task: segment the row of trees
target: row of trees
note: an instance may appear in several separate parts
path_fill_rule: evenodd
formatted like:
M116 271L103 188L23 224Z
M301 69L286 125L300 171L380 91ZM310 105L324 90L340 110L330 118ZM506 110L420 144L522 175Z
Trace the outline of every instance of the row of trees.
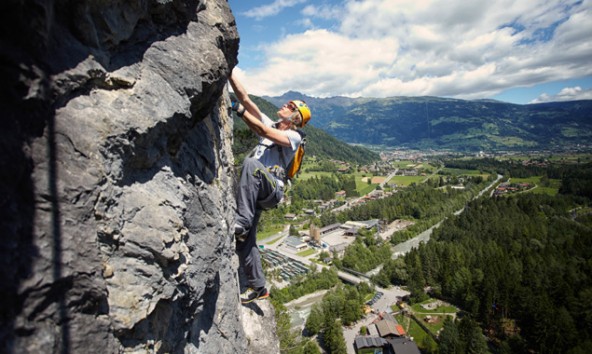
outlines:
M360 230L361 234L355 240L345 251L343 258L341 259L334 257L333 264L339 268L346 268L365 273L375 268L391 257L391 251L389 243L378 244L375 236L375 232L363 230Z
M282 303L286 303L290 301L319 290L329 289L340 283L337 273L334 269L323 268L320 272L315 271L314 269L306 276L294 281L288 286L281 289L273 288L271 294L275 301Z
M483 172L500 174L507 177L520 178L526 178L536 176L544 176L555 179L563 179L566 177L575 175L579 172L588 170L592 167L591 163L572 165L561 163L552 163L548 162L536 164L526 164L521 160L503 160L492 158L484 158L482 159L456 159L444 161L446 167L451 168L474 170L479 170Z
M326 176L314 177L304 180L299 180L295 181L290 193L292 200L329 200L334 198L336 192L343 190L345 191L348 197L354 197L359 195L356 189L355 175L346 174L334 174L331 176Z
M484 336L480 327L474 320L469 317L464 317L459 320L453 320L447 316L444 322L442 333L439 338L438 354L463 354L467 353L474 354L483 354L490 353L485 336Z

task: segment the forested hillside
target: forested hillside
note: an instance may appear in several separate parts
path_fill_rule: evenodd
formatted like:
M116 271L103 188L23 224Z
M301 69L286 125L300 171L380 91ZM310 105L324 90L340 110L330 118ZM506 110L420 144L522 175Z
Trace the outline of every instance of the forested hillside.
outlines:
M302 130L307 134L306 155L308 157L315 156L321 159L334 159L359 164L366 164L379 159L377 154L365 148L347 144L324 132L323 130L316 128L317 122L316 112L312 110L312 121ZM257 137L247 128L245 123L235 115L234 120L234 138L233 151L238 164L244 159L244 157L257 145ZM255 96L251 96L251 98L265 114L273 120L277 119L276 118L277 107L262 98Z
M394 283L404 283L409 286L414 302L423 299L425 286L430 286L434 295L450 300L466 311L472 319L477 321L497 346L505 352L578 353L590 352L592 348L592 221L590 214L590 181L592 177L592 166L564 169L562 176L564 182L558 196L539 194L520 194L510 197L486 198L470 203L462 214L444 221L441 227L435 230L430 242L406 255L403 263L399 260L388 262L380 275ZM451 333L443 334L447 341L460 339L448 337Z
M277 105L288 97L303 99L315 110L317 127L346 142L394 147L449 149L457 151L562 149L567 146L588 145L592 136L592 101L555 102L542 104L520 105L490 100L472 101L433 97L348 98L344 97L318 98L310 97L294 92L290 92L280 97L264 97Z

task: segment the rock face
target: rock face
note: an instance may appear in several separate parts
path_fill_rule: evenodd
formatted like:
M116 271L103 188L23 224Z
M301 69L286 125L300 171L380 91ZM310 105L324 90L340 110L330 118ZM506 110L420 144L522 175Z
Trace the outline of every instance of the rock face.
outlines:
M0 292L0 353L145 353L243 353L249 351L238 294L237 263L230 231L234 215L234 176L231 146L232 122L228 115L226 78L236 63L238 40L234 18L225 0L8 0L0 17L1 102L0 157L0 232L2 236Z

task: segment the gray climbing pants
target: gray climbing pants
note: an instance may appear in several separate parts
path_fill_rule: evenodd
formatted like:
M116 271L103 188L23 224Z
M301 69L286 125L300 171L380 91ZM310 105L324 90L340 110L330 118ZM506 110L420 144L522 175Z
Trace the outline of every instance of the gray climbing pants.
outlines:
M256 243L257 224L263 210L269 209L274 207L280 202L283 197L283 185L272 174L268 172L263 164L259 160L252 158L246 158L243 164L237 195L237 208L236 223L240 225L249 232L244 242L237 242L237 251L240 263L244 270L248 282L248 286L252 288L257 288L265 286L265 278L263 272L259 250Z

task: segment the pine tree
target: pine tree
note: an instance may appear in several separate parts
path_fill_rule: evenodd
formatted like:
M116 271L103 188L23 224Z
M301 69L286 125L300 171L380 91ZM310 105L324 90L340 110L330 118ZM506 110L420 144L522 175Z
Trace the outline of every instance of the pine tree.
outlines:
M448 316L444 322L442 331L439 337L440 341L439 346L439 354L463 354L463 346L461 342L457 326Z
M306 331L310 335L314 335L318 334L321 329L323 322L323 313L319 304L318 303L312 306L311 311L307 319L305 326Z
M347 354L346 346L341 323L337 320L332 321L328 321L327 326L325 329L323 338L327 349L329 353L334 354Z

